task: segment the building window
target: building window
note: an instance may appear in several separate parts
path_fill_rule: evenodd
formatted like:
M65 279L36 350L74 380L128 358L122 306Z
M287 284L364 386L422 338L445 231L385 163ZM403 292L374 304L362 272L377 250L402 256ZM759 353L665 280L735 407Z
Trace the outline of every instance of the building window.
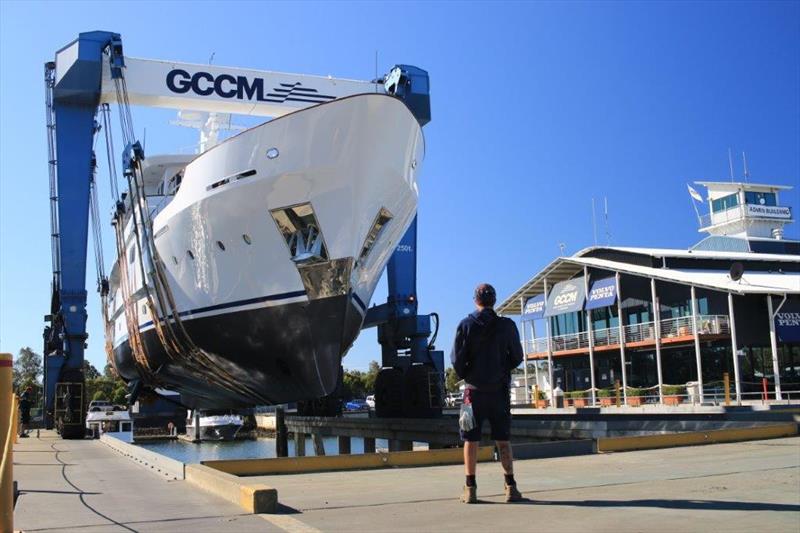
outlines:
M765 192L745 191L745 203L749 204L771 206L777 206L776 193Z
M712 211L716 213L717 212L721 212L736 206L738 205L738 193L733 193L733 194L716 199L712 201Z

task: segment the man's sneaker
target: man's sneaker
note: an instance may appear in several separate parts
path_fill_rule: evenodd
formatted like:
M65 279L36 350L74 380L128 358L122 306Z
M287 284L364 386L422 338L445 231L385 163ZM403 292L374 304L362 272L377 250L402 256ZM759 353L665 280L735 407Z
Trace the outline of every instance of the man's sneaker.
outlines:
M517 502L522 500L522 495L518 490L516 484L512 485L505 485L505 501L508 503L513 502Z
M476 503L477 501L476 491L477 487L475 486L464 486L463 493L461 497L461 502L469 504Z

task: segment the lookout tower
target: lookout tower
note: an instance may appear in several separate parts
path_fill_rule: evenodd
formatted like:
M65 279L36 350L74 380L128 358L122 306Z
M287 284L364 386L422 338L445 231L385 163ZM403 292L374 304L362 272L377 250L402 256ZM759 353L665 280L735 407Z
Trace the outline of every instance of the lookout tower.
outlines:
M708 214L699 214L699 232L710 234L693 249L713 249L729 251L742 251L780 253L797 253L798 242L784 240L784 226L793 222L791 207L780 205L780 192L792 190L790 185L759 184L736 182L713 182L699 181L695 183L707 188L706 201L708 205Z

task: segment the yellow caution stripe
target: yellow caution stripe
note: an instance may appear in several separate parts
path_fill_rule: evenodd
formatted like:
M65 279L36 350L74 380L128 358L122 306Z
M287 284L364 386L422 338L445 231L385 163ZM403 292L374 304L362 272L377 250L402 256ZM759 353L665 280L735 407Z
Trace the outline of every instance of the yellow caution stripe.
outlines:
M223 460L203 461L203 465L220 471L239 476L246 476L280 474L289 474L397 467L431 466L463 463L463 449L459 448L443 449L399 452L385 452L350 455L292 457L261 459ZM493 446L479 447L478 454L478 461L489 461L493 459Z
M791 422L743 428L736 428L691 432L625 437L619 437L597 438L597 452L611 452L661 448L742 441L776 438L794 436L798 434L798 428L796 423Z

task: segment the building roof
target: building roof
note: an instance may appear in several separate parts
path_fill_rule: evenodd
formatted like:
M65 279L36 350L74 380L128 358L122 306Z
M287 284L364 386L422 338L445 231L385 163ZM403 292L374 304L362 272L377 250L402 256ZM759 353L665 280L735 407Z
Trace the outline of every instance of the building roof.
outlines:
M728 188L735 189L741 187L747 189L757 189L790 190L794 187L786 185L779 185L755 183L724 181L695 181L695 184L713 188Z
M546 277L549 287L578 275L586 268L594 268L671 282L738 294L800 294L800 272L781 273L771 272L746 272L740 281L731 280L727 269L711 270L698 270L655 268L625 262L584 256L592 250L605 249L647 255L654 257L684 257L758 261L773 261L800 262L800 256L794 255L761 254L706 251L687 251L669 249L610 247L593 247L582 250L572 257L560 257L554 260L535 276L503 301L497 308L498 313L508 315L521 314L522 306L521 300L544 293L544 281Z

